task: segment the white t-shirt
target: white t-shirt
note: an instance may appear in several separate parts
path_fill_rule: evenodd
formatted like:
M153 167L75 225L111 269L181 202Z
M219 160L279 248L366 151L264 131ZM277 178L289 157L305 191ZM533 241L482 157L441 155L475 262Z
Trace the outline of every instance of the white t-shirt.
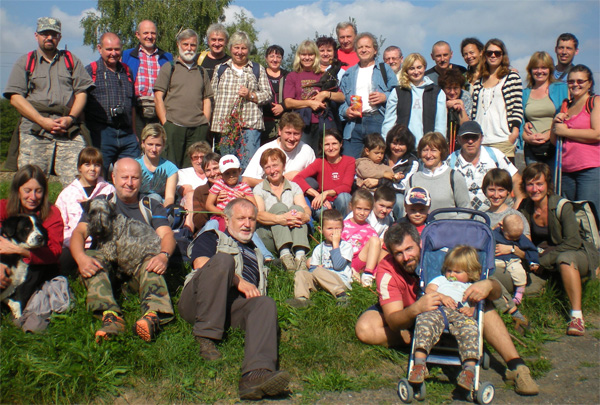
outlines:
M178 170L178 181L177 186L190 185L194 190L199 186L203 185L207 183L206 177L202 179L197 176L193 167L181 169Z
M312 148L304 142L300 141L296 148L292 152L287 152L280 147L279 138L278 138L260 147L253 156L242 176L257 179L263 179L264 172L260 164L260 158L265 150L273 148L281 149L286 156L287 160L285 166L284 174L289 172L300 171L307 167L311 163L315 160L315 154Z
M356 84L356 95L361 96L362 100L362 109L363 113L367 112L371 112L376 109L368 103L369 95L372 91L372 74L373 76L374 65L367 67L363 68L359 67L358 72Z
M477 113L475 119L480 125L484 134L482 144L487 145L508 141L510 133L508 126L507 112L506 105L502 91L502 87L507 77L506 75L497 85L492 88L487 88L483 87L479 95Z

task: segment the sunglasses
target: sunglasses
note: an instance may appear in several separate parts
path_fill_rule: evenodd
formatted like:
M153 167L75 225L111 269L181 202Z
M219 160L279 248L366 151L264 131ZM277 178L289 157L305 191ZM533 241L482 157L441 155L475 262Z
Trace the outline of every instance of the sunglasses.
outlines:
M462 136L460 138L466 142L472 141L475 142L479 140L480 136L481 135L473 134L466 134Z
M496 57L500 57L504 54L503 53L502 51L494 51L490 50L486 51L486 57L492 57L492 56Z
M581 85L589 81L590 80L584 80L580 79L574 80L570 79L572 80L567 80L566 83L571 86L576 84L577 85Z

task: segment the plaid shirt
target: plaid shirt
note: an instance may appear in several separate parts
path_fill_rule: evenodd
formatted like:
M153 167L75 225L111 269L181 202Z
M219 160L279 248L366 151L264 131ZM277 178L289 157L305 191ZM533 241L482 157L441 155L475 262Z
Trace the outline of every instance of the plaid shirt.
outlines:
M237 72L232 68L232 59L222 64L228 66L219 79L217 72L221 65L216 66L214 75L213 73L212 84L215 101L215 107L212 120L211 130L214 132L222 132L222 126L224 121L230 114L235 102L239 99L238 92L241 86L247 87L250 92L256 93L256 103L252 101L242 100L240 105L241 109L241 118L245 128L264 130L264 124L262 110L261 106L267 104L272 98L271 90L265 69L260 65L260 73L258 82L252 70L252 65L254 62L249 61L243 69L243 75L239 76Z
M154 52L149 56L140 45L139 52L139 60L140 62L135 83L135 94L137 97L146 96L153 96L153 91L154 83L158 75L160 68L158 61L159 58L158 53L158 48L155 48Z

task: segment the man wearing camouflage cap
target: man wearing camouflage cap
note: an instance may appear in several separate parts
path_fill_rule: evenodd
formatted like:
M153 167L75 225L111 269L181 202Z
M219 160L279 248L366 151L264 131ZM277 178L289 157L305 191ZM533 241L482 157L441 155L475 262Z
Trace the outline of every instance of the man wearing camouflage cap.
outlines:
M47 175L53 173L59 176L63 185L69 184L77 173L77 160L79 152L86 145L79 126L79 117L86 103L87 97L86 91L94 86L93 82L83 66L80 60L67 51L59 51L58 47L61 37L61 22L57 19L49 17L38 18L35 36L39 47L34 51L19 58L13 68L3 95L7 98L22 116L19 128L20 145L18 159L19 168L27 164L37 164Z

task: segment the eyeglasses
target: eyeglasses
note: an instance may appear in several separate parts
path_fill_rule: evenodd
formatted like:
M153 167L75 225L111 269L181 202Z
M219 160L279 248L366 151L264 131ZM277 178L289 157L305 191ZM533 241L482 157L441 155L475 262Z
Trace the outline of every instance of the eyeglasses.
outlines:
M492 57L492 56L496 57L500 57L504 54L503 53L502 51L494 51L490 50L486 51L486 57Z
M570 86L577 84L575 85L581 85L589 81L589 78L588 80L584 80L580 79L574 80L570 79L572 80L567 80L566 83Z
M386 62L386 63L390 61L396 61L400 60L400 57L386 57L388 58L384 58L384 62Z
M201 160L204 158L204 155L195 155L191 156L191 158L192 161Z

